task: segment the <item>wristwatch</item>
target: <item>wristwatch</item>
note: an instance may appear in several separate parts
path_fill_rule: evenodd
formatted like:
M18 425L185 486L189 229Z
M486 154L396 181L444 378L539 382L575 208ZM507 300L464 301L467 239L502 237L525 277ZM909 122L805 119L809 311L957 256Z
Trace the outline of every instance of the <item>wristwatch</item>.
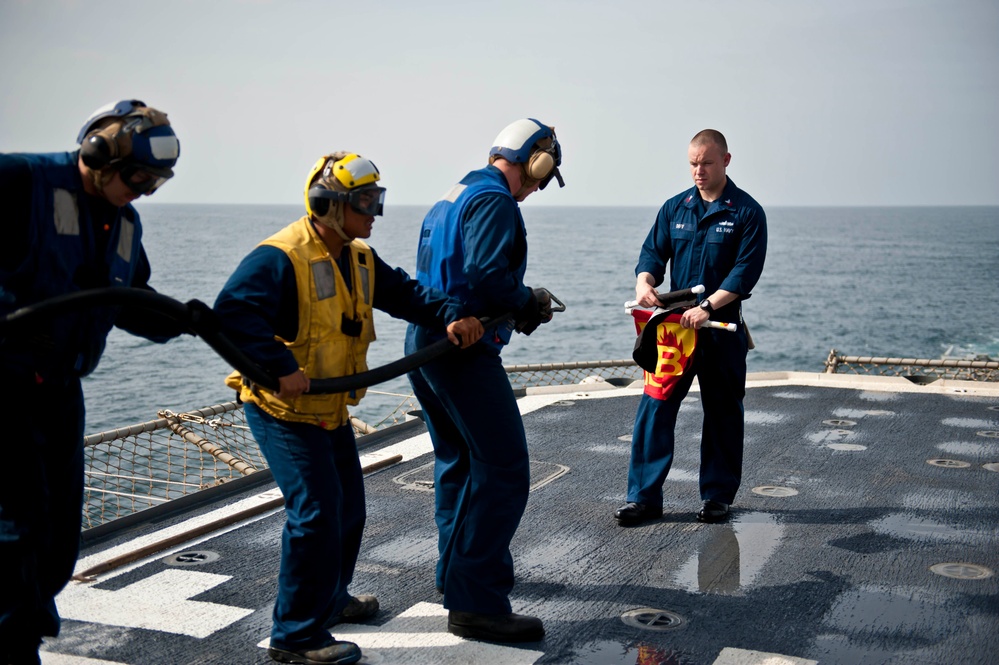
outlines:
M706 300L701 301L698 306L709 314L715 311L709 300L705 299Z

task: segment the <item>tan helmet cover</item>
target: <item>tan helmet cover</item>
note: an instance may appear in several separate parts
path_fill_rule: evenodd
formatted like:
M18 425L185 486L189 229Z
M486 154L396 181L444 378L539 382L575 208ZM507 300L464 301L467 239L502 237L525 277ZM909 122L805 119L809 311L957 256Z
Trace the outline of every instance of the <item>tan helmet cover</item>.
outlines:
M97 121L94 128L87 134L88 138L94 135L102 136L106 140L111 152L111 158L115 160L124 158L132 154L132 137L134 133L158 126L171 125L166 114L152 107L139 107L127 116L121 117L110 117Z

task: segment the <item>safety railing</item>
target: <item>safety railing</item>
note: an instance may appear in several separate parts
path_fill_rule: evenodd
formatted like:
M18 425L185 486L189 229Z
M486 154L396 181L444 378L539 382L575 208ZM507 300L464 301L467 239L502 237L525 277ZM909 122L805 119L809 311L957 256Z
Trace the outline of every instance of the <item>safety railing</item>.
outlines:
M85 492L82 525L87 529L267 468L267 464L246 423L241 406L235 401L183 413L159 411L158 419L85 437ZM515 390L538 386L577 384L591 377L613 380L641 379L641 370L628 360L508 366L506 371ZM420 408L413 396L380 392L369 389L368 395L379 395L384 403L391 405L373 425L351 417L355 433L359 438L404 421L409 413Z
M836 349L832 349L825 363L825 373L852 373L860 375L889 376L902 376L916 383L926 383L942 378L962 380L994 382L999 381L999 362L985 356L972 359L956 359L952 358L930 359L840 355Z

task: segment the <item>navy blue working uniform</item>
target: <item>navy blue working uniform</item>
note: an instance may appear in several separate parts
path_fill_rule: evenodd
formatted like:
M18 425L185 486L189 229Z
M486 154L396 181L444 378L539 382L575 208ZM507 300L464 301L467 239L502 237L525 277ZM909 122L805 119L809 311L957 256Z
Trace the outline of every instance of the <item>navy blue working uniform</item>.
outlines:
M761 206L729 178L721 196L711 203L704 202L696 186L670 199L662 206L642 248L635 273L647 272L655 278L657 287L663 280L668 263L670 270L670 290L686 289L703 283L707 295L720 289L738 294L741 298L718 309L711 319L740 324L736 332L705 328L699 329L691 371L685 372L666 401L642 394L634 428L628 478L627 501L652 506L663 506L662 488L673 461L675 424L679 408L696 375L704 413L699 481L701 500L731 504L741 482L744 429L743 399L745 394L747 338L741 315L741 300L749 297L763 270L767 243L766 216Z
M512 324L487 331L479 343L459 355L451 354L426 364L409 375L416 396L420 402L435 451L436 522L439 534L439 558L436 570L436 586L444 592L443 606L450 610L498 615L511 613L509 594L514 584L514 568L509 546L525 509L529 491L529 461L526 437L516 400L500 358L501 349L510 339ZM425 216L417 258L417 279L465 302L470 314L492 317L523 308L532 298L531 289L522 283L527 263L526 233L522 216L503 173L492 165L468 174ZM440 333L412 324L407 331L406 352L411 353L439 339Z
M61 624L54 598L70 579L78 553L82 518L85 415L81 379L96 368L113 325L160 343L183 332L179 325L158 317L111 306L66 312L41 323L0 336L0 379L4 396L0 401L0 419L5 427L4 464L18 479L0 482L0 652L36 649L43 636L57 636ZM78 152L0 155L0 198L4 205L4 241L0 245L0 314L4 315L49 298L91 288L118 286L149 288L150 267L141 243L141 223L133 206L115 207L103 198L86 194L78 165Z

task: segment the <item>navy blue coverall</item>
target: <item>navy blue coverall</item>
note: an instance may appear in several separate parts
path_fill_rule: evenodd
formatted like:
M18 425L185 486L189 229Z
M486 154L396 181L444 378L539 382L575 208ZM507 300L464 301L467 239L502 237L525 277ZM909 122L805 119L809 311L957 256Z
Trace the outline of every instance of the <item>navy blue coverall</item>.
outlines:
M514 584L513 562L509 547L528 501L530 477L526 437L519 409L499 353L510 338L512 324L494 331L488 329L480 342L462 353L440 357L408 375L422 408L435 450L436 521L439 533L436 584L443 592L445 609L486 614L510 614L509 594ZM491 166L469 173L443 200L434 205L424 221L417 261L417 279L465 302L468 313L478 316L496 316L523 308L531 299L531 289L523 284L527 258L526 229L518 206L500 169ZM439 339L441 335L418 325L408 327L405 352L413 352Z
M72 311L0 336L0 381L4 396L0 401L0 418L5 428L4 466L18 478L0 483L0 659L6 662L6 653L25 653L38 646L43 636L57 636L61 624L54 599L71 577L79 551L84 483L84 402L80 379L96 368L112 325L160 343L184 332L180 324L149 313L107 307ZM150 267L141 243L139 215L130 205L120 208L85 192L77 164L78 152L61 153L0 155L0 198L4 205L4 240L0 245L0 313L5 315L48 298L81 290L116 285L149 289Z
M628 477L627 501L661 508L663 501L662 488L673 461L675 424L680 406L696 375L704 411L699 481L701 498L731 505L741 482L744 429L743 399L745 394L747 339L741 316L741 300L749 297L763 270L767 243L766 217L762 207L729 178L720 199L706 204L695 187L670 199L662 206L640 252L636 273L649 272L660 285L669 262L671 290L685 289L703 283L706 297L719 289L739 294L742 298L716 310L711 319L740 324L736 333L701 327L690 372L685 372L666 401L642 395L635 421Z

